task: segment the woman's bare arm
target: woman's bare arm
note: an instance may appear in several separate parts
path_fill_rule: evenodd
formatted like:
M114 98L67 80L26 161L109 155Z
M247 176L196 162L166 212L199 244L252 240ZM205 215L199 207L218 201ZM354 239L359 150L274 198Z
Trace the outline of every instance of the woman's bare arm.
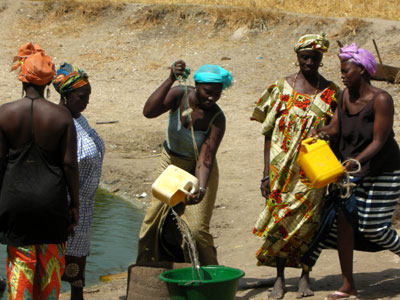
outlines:
M65 134L62 138L61 148L62 150L62 157L63 169L66 182L71 201L71 209L74 216L74 225L76 225L78 221L79 215L78 216L79 208L79 172L77 156L77 138L75 126L72 117L68 116Z
M185 62L179 60L172 65L170 74L168 78L153 92L147 100L144 106L143 111L143 115L147 118L153 118L157 117L171 109L175 109L179 105L179 101L183 95L183 91L181 88L177 87L170 89L176 80L176 78L182 75L186 67Z
M207 186L210 174L212 170L214 161L220 144L223 138L225 132L226 122L225 116L221 113L215 120L211 126L210 133L204 142L200 150L198 163L197 161L195 176L199 179L200 192L192 197L193 202L196 203L200 202L203 199L205 190L204 190Z

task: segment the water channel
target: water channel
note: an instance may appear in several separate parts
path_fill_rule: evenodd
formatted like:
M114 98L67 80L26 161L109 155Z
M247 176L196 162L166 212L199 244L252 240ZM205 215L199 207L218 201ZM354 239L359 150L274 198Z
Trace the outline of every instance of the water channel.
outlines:
M127 267L135 261L137 252L137 238L141 223L144 216L144 210L137 208L127 201L110 193L103 189L99 189L96 195L94 215L92 227L91 246L91 254L88 258L86 266L86 287L100 283L99 278L102 275L115 274L127 271ZM0 244L0 276L5 278L6 245ZM63 282L62 287L62 292L69 291L69 284ZM7 299L6 292L0 296L0 300Z

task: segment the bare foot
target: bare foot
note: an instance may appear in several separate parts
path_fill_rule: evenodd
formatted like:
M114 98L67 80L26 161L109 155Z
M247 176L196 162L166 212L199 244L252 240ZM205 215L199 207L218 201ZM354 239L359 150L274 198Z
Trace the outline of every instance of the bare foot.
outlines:
M268 297L270 299L282 299L286 291L285 284L284 280L278 277L275 282L274 285L274 286Z
M330 294L326 297L325 296L325 300L338 300L342 299L351 300L356 300L357 298L356 294L352 294L346 293L339 291L335 291L334 293ZM356 293L354 290L353 293Z
M314 295L314 293L310 288L310 284L309 275L307 274L303 274L305 275L302 275L299 281L298 287L298 291L296 297L297 299L305 297L309 297Z

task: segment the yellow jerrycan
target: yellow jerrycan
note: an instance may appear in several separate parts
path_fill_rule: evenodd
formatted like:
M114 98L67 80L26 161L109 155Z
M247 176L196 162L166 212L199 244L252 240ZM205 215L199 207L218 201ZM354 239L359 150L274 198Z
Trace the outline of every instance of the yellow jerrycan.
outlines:
M152 185L152 192L153 196L164 203L169 205L172 207L184 201L187 196L191 193L197 192L199 188L199 182L197 178L188 172L178 167L173 165L169 165L159 176Z
M297 161L311 183L312 187L316 188L320 188L336 181L344 172L343 167L325 140L313 138L309 138L302 141Z

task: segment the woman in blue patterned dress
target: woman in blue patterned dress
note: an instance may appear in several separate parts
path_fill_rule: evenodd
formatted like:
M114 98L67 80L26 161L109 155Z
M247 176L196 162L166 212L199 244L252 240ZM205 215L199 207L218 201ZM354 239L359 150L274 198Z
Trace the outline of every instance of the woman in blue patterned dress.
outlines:
M71 300L83 300L83 287L85 283L85 278L84 273L85 269L86 259L90 252L90 231L93 215L94 201L95 193L98 187L101 175L102 165L105 150L104 143L94 129L90 127L86 119L81 113L86 107L89 102L89 98L91 91L91 87L88 79L88 75L83 71L68 63L64 63L57 72L56 78L53 82L54 88L61 94L60 104L68 108L70 111L74 120L77 134L77 143L79 174L80 181L79 186L79 197L80 201L79 210L79 221L74 232L68 239L66 254L66 265L64 274L62 280L70 282L71 286Z

